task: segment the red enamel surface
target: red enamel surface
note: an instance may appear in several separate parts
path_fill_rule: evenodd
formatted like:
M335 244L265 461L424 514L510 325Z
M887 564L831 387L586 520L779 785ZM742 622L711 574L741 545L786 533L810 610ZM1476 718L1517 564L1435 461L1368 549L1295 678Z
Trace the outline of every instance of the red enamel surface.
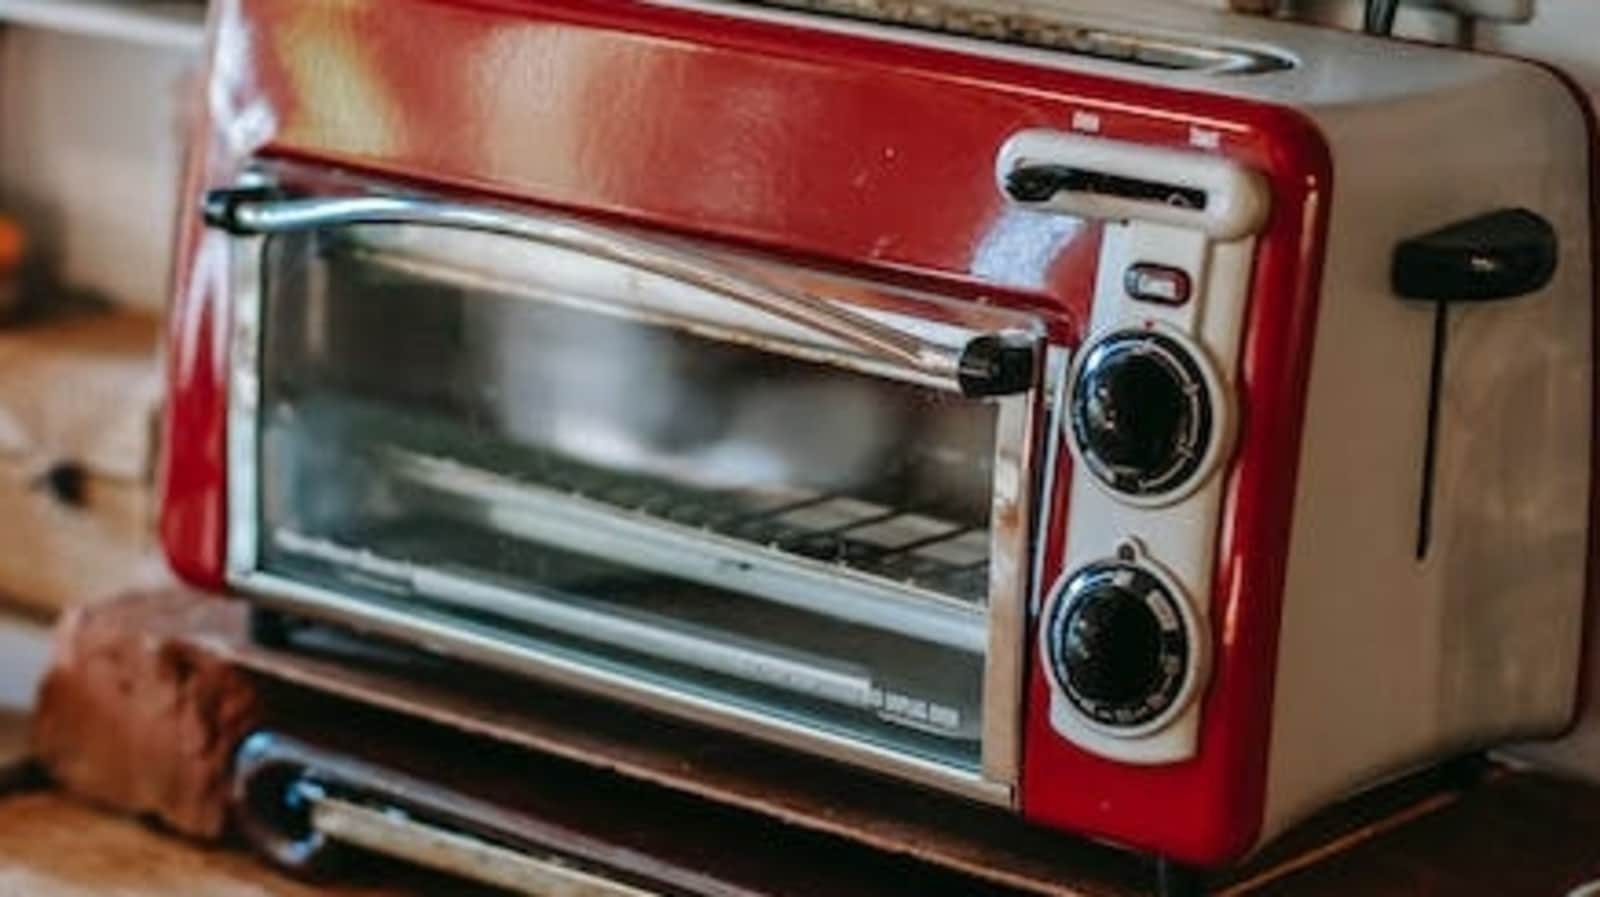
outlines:
M184 196L191 199L183 210L175 262L175 293L169 308L166 344L167 396L158 483L161 500L159 534L173 571L194 585L216 590L224 588L226 436L225 426L226 372L226 246L221 236L200 229L198 200L209 184L224 182L235 173L226 167L225 156L212 145L208 119L201 119L192 135L191 146L196 148L184 173Z
M1313 132L1285 127L1272 159L1259 161L1273 174L1275 207L1258 259L1240 364L1241 418L1239 441L1224 507L1211 612L1214 658L1211 680L1204 697L1202 730L1197 758L1186 763L1148 768L1112 762L1078 751L1054 736L1047 720L1049 694L1041 663L1031 662L1029 709L1026 726L1023 801L1026 815L1067 828L1083 829L1200 865L1220 865L1249 851L1258 835L1263 807L1278 626L1320 271L1316 250L1325 231L1331 171L1325 148ZM1051 533L1047 569L1059 572L1065 532ZM1065 497L1058 496L1058 520L1065 520Z
M1075 750L1048 729L1043 675L1031 657L1020 807L1039 823L1111 839L1196 863L1223 863L1251 846L1260 825L1280 602L1330 168L1324 144L1302 117L1279 108L937 51L613 0L498 2L238 0L219 11L211 117L189 180L196 203L202 187L225 185L249 153L309 160L497 199L554 206L758 249L813 264L1044 312L1061 342L1075 345L1087 320L1100 229L1083 225L1033 277L1001 285L984 276L980 258L1008 219L992 173L995 154L1008 135L1028 126L1066 129L1074 111L1095 111L1105 137L1182 147L1196 126L1221 133L1221 152L1264 171L1274 187L1274 209L1261 245L1241 366L1243 426L1223 522L1213 613L1218 640L1200 753L1189 763L1152 769L1111 764ZM223 243L189 220L172 326L171 392L162 534L176 569L196 583L220 588L224 538ZM1047 534L1047 577L1058 576L1063 532Z

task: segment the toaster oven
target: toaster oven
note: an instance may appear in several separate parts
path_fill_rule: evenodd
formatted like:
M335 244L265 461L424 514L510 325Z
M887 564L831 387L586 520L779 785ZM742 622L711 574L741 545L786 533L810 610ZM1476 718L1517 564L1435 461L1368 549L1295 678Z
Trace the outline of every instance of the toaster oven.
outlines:
M251 600L261 620L316 619L1008 808L1035 822L1203 866L1232 862L1288 823L1352 789L1451 753L1560 729L1573 714L1590 542L1593 280L1590 137L1582 105L1555 75L1520 62L1155 5L1043 4L994 12L941 3L239 1L215 7L206 122L195 150L171 330L162 535L174 568L195 584Z

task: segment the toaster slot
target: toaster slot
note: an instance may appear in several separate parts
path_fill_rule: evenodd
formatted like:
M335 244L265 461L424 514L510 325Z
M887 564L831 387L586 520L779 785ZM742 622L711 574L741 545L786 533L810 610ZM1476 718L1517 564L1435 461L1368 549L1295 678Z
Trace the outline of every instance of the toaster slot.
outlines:
M996 173L1000 188L1011 201L1023 206L1112 222L1143 221L1198 231L1218 240L1234 240L1256 232L1266 219L1269 192L1258 174L1221 157L1046 130L1027 130L1013 135L999 152Z
M730 0L745 5L777 7L879 24L901 29L1063 53L1099 60L1167 71L1187 71L1215 75L1256 75L1294 68L1294 61L1289 56L1266 48L1204 40L1191 35L1179 35L1084 24L1045 9L998 9L973 3L897 0Z
M1210 197L1205 190L1179 184L1121 175L1050 163L1019 165L1008 174L1006 186L1008 194L1019 202L1046 202L1064 193L1077 193L1141 203L1154 203L1200 211L1206 210Z

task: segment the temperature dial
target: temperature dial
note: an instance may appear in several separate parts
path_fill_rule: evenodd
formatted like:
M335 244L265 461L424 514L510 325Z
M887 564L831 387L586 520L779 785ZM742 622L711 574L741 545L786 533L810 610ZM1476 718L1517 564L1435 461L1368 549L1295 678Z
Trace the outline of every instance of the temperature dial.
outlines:
M1079 455L1096 477L1115 491L1135 497L1154 497L1173 492L1192 480L1205 460L1215 427L1212 402L1202 368L1193 354L1175 339L1156 331L1115 332L1094 344L1085 355L1072 388L1070 416Z
M1177 596L1157 577L1134 563L1110 562L1090 566L1073 576L1055 602L1047 622L1046 637L1051 674L1078 712L1101 726L1113 729L1136 729L1154 723L1174 709L1183 695L1190 672L1191 640Z

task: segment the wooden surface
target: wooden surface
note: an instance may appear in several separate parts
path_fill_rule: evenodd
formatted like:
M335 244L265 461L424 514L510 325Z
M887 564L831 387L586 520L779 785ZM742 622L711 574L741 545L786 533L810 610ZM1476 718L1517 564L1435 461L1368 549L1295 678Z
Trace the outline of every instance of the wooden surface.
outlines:
M522 817L516 831L529 843L574 858L580 842L620 860L601 864L627 876L668 864L742 888L692 892L806 897L893 894L1032 897L1143 897L1153 879L1147 860L1024 824L1010 815L667 720L324 631L308 633L297 652L269 651L247 641L239 606L162 590L83 610L78 632L108 636L74 641L57 663L83 672L85 658L111 671L112 699L79 700L103 689L46 688L40 718L51 717L50 703L70 698L78 724L61 727L60 751L42 754L46 763L122 744L108 730L190 731L155 711L181 708L180 719L217 720L247 692L263 726L380 769L375 781L411 780ZM1224 897L1559 897L1600 873L1600 788L1474 760L1405 780L1332 809L1286 836L1244 867L1212 879ZM35 795L44 805L0 805L0 894L302 893L240 859L200 850L91 815L61 825L59 804ZM233 740L206 724L203 738L147 739L149 747L206 770L205 783L224 775ZM84 890L71 871L80 864L122 870L131 838L155 857L125 873L126 888ZM258 874L268 890L171 890L177 881L200 880L218 870L248 884ZM64 777L104 803L122 807L126 788L96 791L101 779ZM78 891L10 886L5 869L25 882L54 876ZM202 687L212 669L237 671L223 685ZM189 794L204 805L222 796L209 786ZM158 814L166 804L140 802L124 810Z
M1533 772L1495 768L1473 783L1425 796L1315 847L1244 873L1232 886L1217 889L1216 897L1560 897L1600 876L1600 789Z
M0 539L0 592L8 600L48 617L73 604L112 596L132 585L170 581L152 533L157 418L162 394L159 320L147 314L71 310L0 331L0 508L4 508L4 537ZM51 487L47 472L66 471L65 486Z
M398 888L373 885L331 888L294 882L275 873L241 852L199 847L156 832L138 822L97 811L50 792L28 792L0 798L0 897L261 897L414 897L460 893L448 885L434 881L417 888Z
M1329 852L1306 854L1300 862L1277 867L1219 890L1216 897L1561 897L1575 885L1600 875L1600 801L1593 792L1541 776L1506 773L1468 791L1421 803L1372 829L1360 830ZM0 897L310 897L317 894L332 897L462 897L464 888L434 879L412 879L391 869L366 874L368 884L339 887L307 885L286 879L239 851L199 846L50 792L30 792L0 797Z

